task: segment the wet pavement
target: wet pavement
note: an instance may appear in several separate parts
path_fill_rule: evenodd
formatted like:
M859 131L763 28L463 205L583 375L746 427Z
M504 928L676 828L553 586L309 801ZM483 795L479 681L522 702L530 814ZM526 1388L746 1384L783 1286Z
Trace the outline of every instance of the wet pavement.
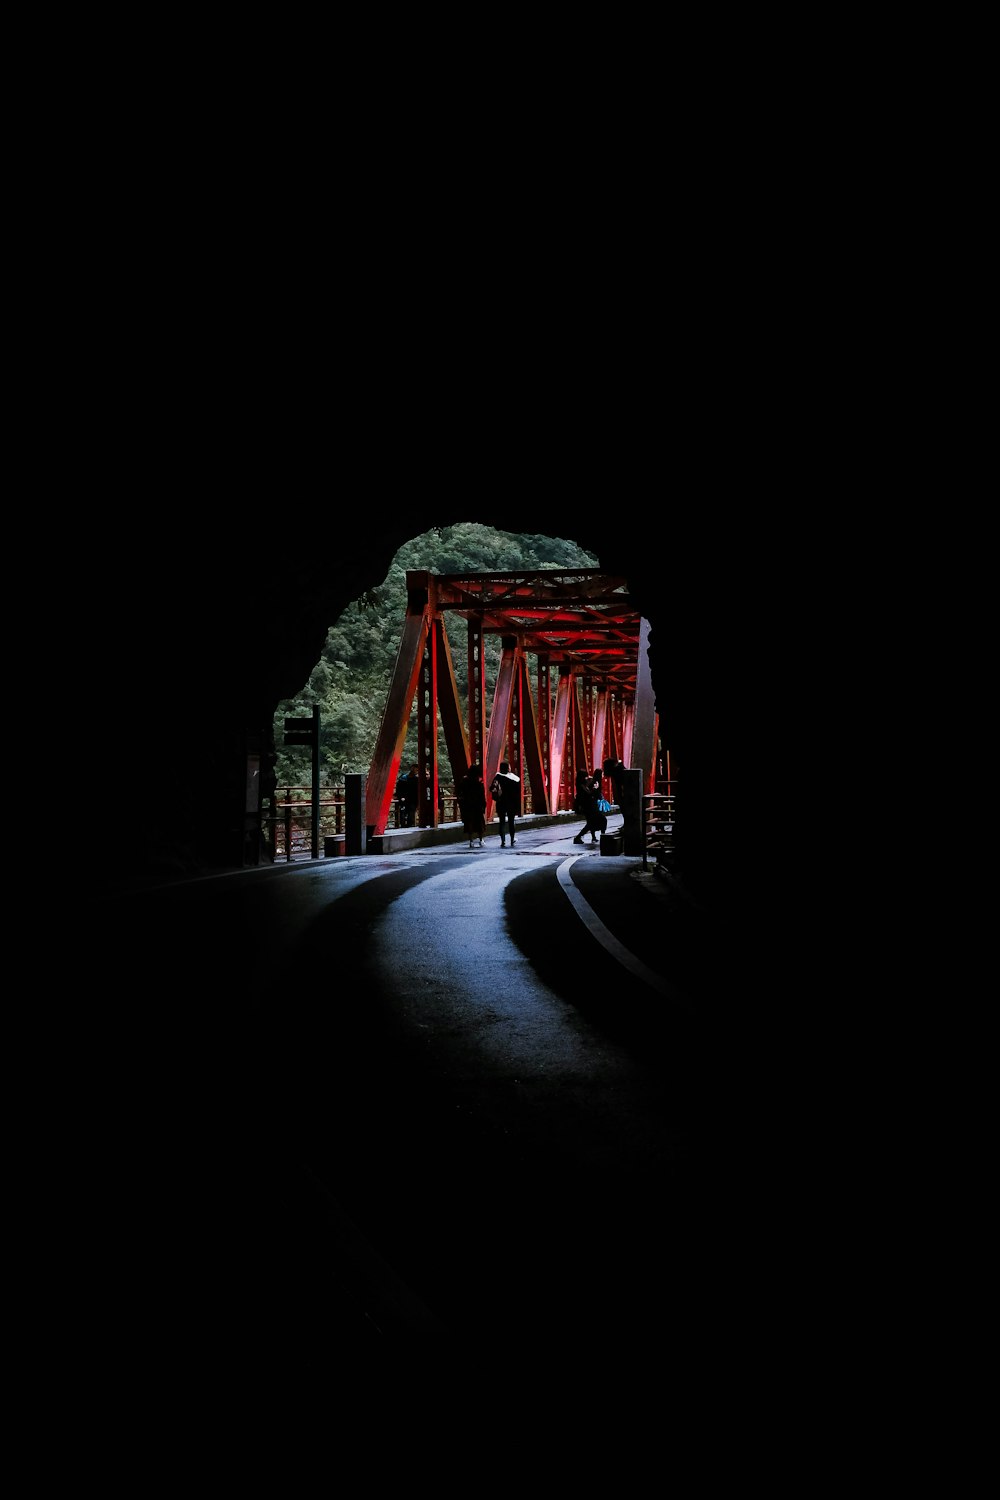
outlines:
M471 851L463 839L396 853L306 861L99 895L88 923L88 963L99 978L99 999L88 1019L97 1136L89 1140L88 1220L119 1266L116 1285L143 1324L235 1354L312 1342L333 1347L428 1338L471 1347L487 1340L527 1347L541 1333L565 1346L664 1344L710 1337L747 1272L732 1268L732 1234L745 1232L748 1139L740 1113L738 1041L732 1027L732 954L726 936L674 878L651 864L573 844L578 821L520 829L515 847L502 849L495 834Z

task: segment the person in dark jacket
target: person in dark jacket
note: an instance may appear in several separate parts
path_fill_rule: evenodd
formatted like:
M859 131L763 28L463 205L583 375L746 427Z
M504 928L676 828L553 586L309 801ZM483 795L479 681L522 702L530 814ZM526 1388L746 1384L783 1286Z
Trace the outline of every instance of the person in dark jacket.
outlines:
M603 775L612 782L613 800L619 807L623 807L624 797L624 775L626 768L620 758L616 756L609 756L603 762Z
M583 814L586 820L584 828L574 837L573 843L583 843L585 833L590 833L592 843L597 843L597 833L603 834L607 827L607 817L599 808L598 804L601 796L601 780L596 771L590 772L584 767L577 774L574 810Z
M520 777L511 771L508 760L502 760L490 788L490 794L493 799L497 809L502 848L506 846L506 832L509 832L511 846L515 846L515 817L521 813L521 798Z
M420 779L419 768L417 764L413 764L407 775L400 779L397 788L397 795L400 800L401 827L412 827L415 823L415 816L419 798Z
M483 841L486 831L485 815L486 807L486 794L481 766L474 762L469 768L456 790L465 831L469 839L469 848L472 849L477 838L479 847L484 847Z

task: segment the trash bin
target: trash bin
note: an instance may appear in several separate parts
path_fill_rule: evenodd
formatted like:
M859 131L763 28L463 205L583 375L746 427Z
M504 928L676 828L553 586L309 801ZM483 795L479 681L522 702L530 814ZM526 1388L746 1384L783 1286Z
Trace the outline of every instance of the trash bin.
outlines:
M346 834L335 834L325 838L324 845L325 856L328 857L346 854Z

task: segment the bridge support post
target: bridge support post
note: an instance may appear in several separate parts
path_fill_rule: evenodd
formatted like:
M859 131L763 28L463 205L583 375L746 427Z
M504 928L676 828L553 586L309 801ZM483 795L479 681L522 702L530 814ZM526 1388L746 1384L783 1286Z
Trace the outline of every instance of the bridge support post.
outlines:
M359 773L347 773L344 778L345 796L345 852L348 856L366 853L367 830L365 821L366 815L366 775Z
M645 836L643 810L644 772L640 766L624 770L621 779L621 808L623 816L622 830L625 856L642 856L645 848Z

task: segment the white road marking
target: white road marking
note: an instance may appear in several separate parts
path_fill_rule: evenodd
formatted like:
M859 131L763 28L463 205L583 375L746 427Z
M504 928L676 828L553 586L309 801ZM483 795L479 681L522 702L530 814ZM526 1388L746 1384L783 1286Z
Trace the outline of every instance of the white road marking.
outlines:
M572 867L576 860L587 856L569 855L557 869L559 882L577 914L591 933L618 962L636 977L659 993L680 1004L690 1011L694 1008L688 996L650 969L618 940L599 918L572 879Z

